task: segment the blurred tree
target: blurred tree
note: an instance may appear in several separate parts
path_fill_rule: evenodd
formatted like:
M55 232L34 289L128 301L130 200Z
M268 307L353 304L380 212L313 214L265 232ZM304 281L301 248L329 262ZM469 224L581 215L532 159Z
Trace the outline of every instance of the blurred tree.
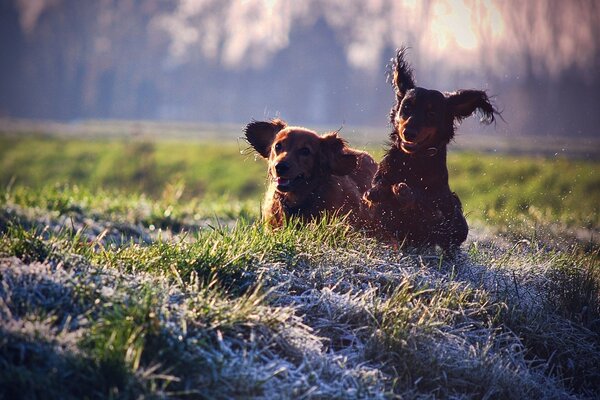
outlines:
M100 0L91 2L75 0L7 0L0 2L0 115L68 120L82 118L167 119L241 123L253 118L273 117L277 112L294 124L344 124L385 126L393 95L384 78L385 65L397 46L410 45L410 56L420 85L445 90L483 86L496 95L510 125L506 129L513 133L594 135L600 123L600 15L600 2L588 0L551 0L468 2L433 0L425 2L318 0L299 2L288 0L248 0L242 3L231 0ZM483 129L467 121L465 130Z

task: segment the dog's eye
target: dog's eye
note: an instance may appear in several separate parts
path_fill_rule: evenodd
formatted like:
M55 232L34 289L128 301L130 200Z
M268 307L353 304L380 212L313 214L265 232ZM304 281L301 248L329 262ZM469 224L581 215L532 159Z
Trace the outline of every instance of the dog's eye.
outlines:
M277 153L278 152L282 149L282 146L280 142L278 143L276 143L274 147L274 149Z
M402 107L402 111L405 115L406 114L410 113L411 109L411 108L410 104L405 103Z
M311 152L309 148L305 147L304 147L300 149L299 150L299 154L303 156L307 156L310 155Z

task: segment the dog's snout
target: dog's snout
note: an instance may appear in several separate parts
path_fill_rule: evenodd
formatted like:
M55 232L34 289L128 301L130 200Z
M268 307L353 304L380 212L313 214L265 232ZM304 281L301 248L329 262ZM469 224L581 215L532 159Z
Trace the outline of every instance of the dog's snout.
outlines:
M279 162L275 165L276 174L277 173L278 175L282 175L286 173L289 169L290 168L287 162L283 161Z

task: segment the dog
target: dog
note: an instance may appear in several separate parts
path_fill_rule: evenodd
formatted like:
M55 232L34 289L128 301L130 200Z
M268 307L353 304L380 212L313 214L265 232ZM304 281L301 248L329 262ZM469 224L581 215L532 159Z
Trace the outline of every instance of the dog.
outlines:
M464 119L478 111L482 114L481 122L489 124L495 121L495 115L499 114L484 90L461 90L451 93L445 93L416 86L411 66L405 61L406 48L397 50L396 57L392 61L390 79L396 95L396 102L390 113L390 122L393 128L388 149L380 163L372 182L372 186L363 197L373 213L374 222L387 238L418 247L439 245L443 250L455 250L467 239L468 227L459 197L450 190L448 181L447 156L447 146L454 136L456 126Z
M377 169L377 164L371 156L365 152L349 148L346 142L335 133L329 133L322 136L311 130L301 127L289 126L281 118L268 121L254 121L245 126L245 137L257 153L268 161L268 187L262 207L262 218L273 227L281 227L288 218L296 217L304 221L319 220L324 213L341 216L348 216L348 223L357 228L364 228L369 220L366 207L362 199L363 193L370 188L372 179Z

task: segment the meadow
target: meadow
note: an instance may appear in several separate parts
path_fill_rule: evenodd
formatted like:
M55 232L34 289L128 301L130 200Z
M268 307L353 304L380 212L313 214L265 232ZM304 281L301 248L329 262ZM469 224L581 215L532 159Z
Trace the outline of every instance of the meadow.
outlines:
M70 135L29 133L0 134L0 397L7 398L340 398L593 398L600 395L600 176L598 159L482 152L472 148L451 148L449 160L451 186L461 198L472 231L457 257L449 259L435 249L419 251L382 244L334 219L303 228L294 221L274 232L260 223L259 207L266 180L265 165L230 131L222 141L209 134L199 139L91 135L83 139ZM381 146L371 144L367 149L380 159Z

